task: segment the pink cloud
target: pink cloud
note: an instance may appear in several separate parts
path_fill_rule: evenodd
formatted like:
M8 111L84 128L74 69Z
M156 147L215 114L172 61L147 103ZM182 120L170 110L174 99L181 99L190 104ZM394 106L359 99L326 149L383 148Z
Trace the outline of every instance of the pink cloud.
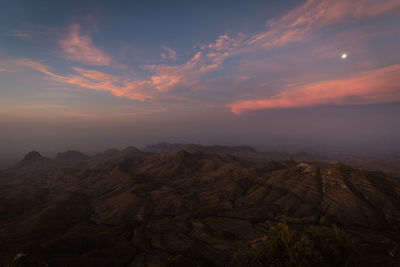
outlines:
M237 86L238 85L241 83L251 79L251 77L244 75L240 75L242 76L239 76L235 78L234 79L233 84Z
M9 32L8 35L13 37L25 39L28 39L32 37L32 34L31 33L27 31L17 30L13 30Z
M395 102L400 101L400 65L394 65L385 68L359 73L346 79L319 82L301 87L275 95L267 99L255 100L238 101L227 105L234 114L241 114L253 110L306 107L324 105L350 105Z
M20 108L25 109L65 109L69 107L64 105L46 104L39 104L37 105L28 105L20 106Z
M313 32L333 23L341 23L351 19L361 19L373 17L383 14L388 13L400 8L400 2L396 0L384 0L379 2L372 0L357 0L353 1L345 0L309 0L293 9L276 21L268 21L268 30L261 32L246 39L245 35L240 33L234 38L225 34L218 37L213 43L201 46L201 51L196 52L194 56L184 64L176 65L169 65L163 64L142 66L143 68L151 71L156 74L150 77L151 82L156 89L163 92L170 91L183 87L191 87L197 84L202 76L208 73L219 69L226 58L242 53L251 53L255 52L253 47L280 47L292 42L301 41L308 33ZM168 58L168 53L163 53L162 57L164 60Z
M102 118L105 117L99 114L95 114L82 112L68 112L66 115L68 116L80 118L95 119L100 118Z
M84 69L76 67L72 69L78 74L76 75L70 75L66 77L66 83L72 84L77 86L94 90L103 91L107 91L111 92L115 96L138 100L142 101L151 100L152 96L148 90L148 81L136 81L124 78L117 76L110 75L102 72Z
M15 70L11 70L6 68L0 68L0 72L15 72Z
M206 74L219 68L225 59L231 55L231 51L238 48L243 39L243 35L239 33L238 38L232 38L225 35L220 36L214 43L202 47L202 51L196 52L193 57L183 64L170 66L165 64L149 65L142 66L142 68L156 73L150 77L151 83L157 90L162 92L171 91L179 87L185 86L186 87L192 86L198 83L199 79Z
M65 76L56 74L50 71L50 67L28 59L18 59L16 63L36 70L49 76L55 80L55 81L78 86L80 87L98 91L107 91L112 93L113 95L141 101L147 101L152 100L152 95L149 89L149 81L137 81L104 73L99 71L89 70L76 67L72 68L76 74L69 75Z
M292 42L302 40L307 33L317 30L325 26L335 23L341 23L353 19L361 19L373 17L386 13L394 12L400 10L400 2L397 0L384 0L380 1L370 0L356 0L352 1L346 0L307 0L306 2L293 9L276 21L272 20L268 22L269 30L259 33L253 36L248 40L247 44L260 44L265 47L278 46L282 46Z
M245 35L241 33L239 33L237 37L238 38L233 38L225 34L218 37L215 42L210 44L207 46L203 46L203 49L207 47L208 48L213 50L220 51L232 50L240 48L244 39L245 39Z
M162 112L165 112L165 109L141 109L143 110L139 110L128 112L111 112L103 113L93 112L75 111L66 113L67 116L75 117L80 118L88 118L93 119L100 118L102 119L107 118L111 119L114 118L135 117L143 117Z
M46 65L27 59L19 59L14 61L16 64L20 65L36 70L45 74L49 76L58 80L63 80L64 78L63 76L55 74L49 71L50 67Z
M264 47L280 47L292 42L303 40L307 34L330 24L343 22L352 19L360 19L373 17L398 10L400 6L399 0L384 0L380 1L366 0L308 0L277 20L268 22L268 29L248 38L241 33L234 37L224 34L219 36L214 42L201 46L190 59L179 64L166 64L166 60L177 61L177 51L163 45L161 56L162 64L140 66L150 72L148 78L141 80L136 80L120 76L111 75L103 72L79 68L73 68L75 74L64 76L51 72L49 67L33 61L22 60L21 64L39 71L60 82L66 83L93 90L110 92L114 95L142 101L152 100L157 91L163 93L185 88L194 91L201 90L205 87L200 82L206 75L223 67L224 60L238 54L261 52L257 49ZM112 58L96 46L90 37L82 33L80 25L74 24L69 29L69 33L59 43L67 59L88 65L103 66L116 65ZM247 80L247 76L233 78L232 83L236 85ZM329 57L335 56L336 50L329 49ZM277 65L272 62L273 68ZM264 60L263 65L268 64Z
M225 53L218 52L206 54L202 52L197 52L190 60L183 64L179 65L171 66L163 64L157 65L148 65L141 67L157 74L150 77L151 83L158 91L162 91L164 92L173 90L181 86L192 86L196 84L201 76L218 68L229 53L225 52Z
M69 29L69 34L63 39L59 41L59 43L64 53L64 55L67 59L87 65L98 66L107 66L111 64L112 60L110 56L94 45L92 39L88 36L81 33L81 26L77 24L72 24Z
M166 60L176 61L177 59L177 52L171 48L170 48L166 46L161 46L161 48L165 51L160 54L162 62L163 61L168 61Z

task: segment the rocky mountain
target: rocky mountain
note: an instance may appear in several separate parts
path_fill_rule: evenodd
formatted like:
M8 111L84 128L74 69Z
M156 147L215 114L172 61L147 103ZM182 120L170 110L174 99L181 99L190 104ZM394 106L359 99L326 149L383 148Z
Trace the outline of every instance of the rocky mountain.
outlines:
M285 222L297 229L307 226L329 226L336 224L358 240L359 244L351 266L365 266L365 260L373 265L387 258L389 264L395 261L390 254L397 249L400 241L400 179L395 176L352 167L338 162L326 163L314 163L297 162L290 157L283 160L255 162L225 153L206 152L201 149L182 150L174 153L155 153L130 147L121 151L111 150L75 165L58 163L58 165L42 164L27 171L30 167L7 169L0 174L0 266L11 261L17 251L23 251L35 258L52 266L220 266L231 264L233 255L238 249L266 235L271 226L278 222ZM42 160L34 153L25 157L30 161Z

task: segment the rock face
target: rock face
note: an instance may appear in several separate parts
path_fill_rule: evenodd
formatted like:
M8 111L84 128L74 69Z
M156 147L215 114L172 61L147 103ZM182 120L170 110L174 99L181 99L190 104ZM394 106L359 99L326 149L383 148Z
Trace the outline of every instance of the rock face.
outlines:
M96 157L77 167L68 165L56 168L42 168L39 173L22 171L15 169L3 172L0 177L0 240L8 245L0 247L0 265L6 264L15 252L21 248L55 266L166 266L170 265L195 266L222 266L230 262L232 252L239 247L266 234L271 223L284 221L297 227L304 225L338 225L358 237L367 245L376 244L379 249L362 256L367 258L376 253L383 257L395 248L400 239L400 180L396 177L351 167L340 163L297 163L291 158L284 160L258 164L225 154L214 154L196 150L165 154L145 153L132 147L105 157ZM33 154L27 158L37 158L37 154Z

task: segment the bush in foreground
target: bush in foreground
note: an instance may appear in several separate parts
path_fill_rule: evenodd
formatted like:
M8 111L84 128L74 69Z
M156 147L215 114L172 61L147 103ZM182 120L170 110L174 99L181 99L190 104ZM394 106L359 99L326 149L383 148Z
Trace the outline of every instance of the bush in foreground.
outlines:
M260 239L254 240L234 253L231 265L238 266L270 266L274 267L285 266L343 266L351 253L354 245L354 240L346 233L335 226L331 228L313 226L305 228L302 233L297 232L284 223L279 223L271 227L267 235Z

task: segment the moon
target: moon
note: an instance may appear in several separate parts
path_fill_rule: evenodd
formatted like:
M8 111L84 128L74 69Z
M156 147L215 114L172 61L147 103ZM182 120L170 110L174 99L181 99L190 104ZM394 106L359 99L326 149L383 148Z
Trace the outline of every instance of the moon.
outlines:
M341 56L342 59L346 59L347 58L347 54L345 53L344 52Z

